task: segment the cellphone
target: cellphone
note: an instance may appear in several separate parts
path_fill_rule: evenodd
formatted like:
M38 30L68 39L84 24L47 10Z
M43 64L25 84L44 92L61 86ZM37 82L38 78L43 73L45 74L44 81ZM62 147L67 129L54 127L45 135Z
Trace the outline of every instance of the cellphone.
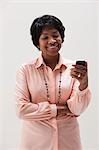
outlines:
M86 61L78 60L77 62L76 60L76 65L82 65L87 67L87 62Z

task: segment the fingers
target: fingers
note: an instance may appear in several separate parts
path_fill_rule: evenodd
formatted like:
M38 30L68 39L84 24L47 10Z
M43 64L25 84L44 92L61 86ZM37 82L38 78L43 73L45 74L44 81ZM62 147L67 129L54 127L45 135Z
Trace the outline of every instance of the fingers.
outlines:
M73 77L71 78L82 79L87 73L87 67L82 65L73 65L74 68L71 68L71 70L70 75Z
M87 73L86 72L85 70L75 69L77 68L72 68L71 71L71 75L73 75L78 76L79 74L83 76Z
M78 69L87 71L87 66L81 65L71 65L74 67Z

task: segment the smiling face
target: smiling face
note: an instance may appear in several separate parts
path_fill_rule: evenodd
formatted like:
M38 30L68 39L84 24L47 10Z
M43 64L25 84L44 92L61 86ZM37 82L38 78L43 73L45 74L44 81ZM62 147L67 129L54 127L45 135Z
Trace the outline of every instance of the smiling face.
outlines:
M62 43L62 39L60 34L58 30L54 28L48 27L47 27L43 29L41 34L39 38L39 46L38 46L41 51L42 51L42 55L46 58L52 56L58 55L58 53L61 47Z

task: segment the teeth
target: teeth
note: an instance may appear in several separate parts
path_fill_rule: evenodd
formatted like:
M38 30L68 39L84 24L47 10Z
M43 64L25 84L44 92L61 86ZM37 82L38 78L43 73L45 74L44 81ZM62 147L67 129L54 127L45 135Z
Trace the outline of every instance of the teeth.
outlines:
M50 46L52 47L48 47L51 48L55 48L57 46Z
M56 48L58 46L49 46L51 47L47 47L50 48Z

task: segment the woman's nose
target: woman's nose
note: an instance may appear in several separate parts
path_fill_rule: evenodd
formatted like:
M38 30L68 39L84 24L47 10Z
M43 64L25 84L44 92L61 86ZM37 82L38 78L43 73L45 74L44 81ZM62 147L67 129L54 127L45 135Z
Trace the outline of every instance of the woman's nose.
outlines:
M49 40L50 45L51 44L54 44L56 41L52 36Z

